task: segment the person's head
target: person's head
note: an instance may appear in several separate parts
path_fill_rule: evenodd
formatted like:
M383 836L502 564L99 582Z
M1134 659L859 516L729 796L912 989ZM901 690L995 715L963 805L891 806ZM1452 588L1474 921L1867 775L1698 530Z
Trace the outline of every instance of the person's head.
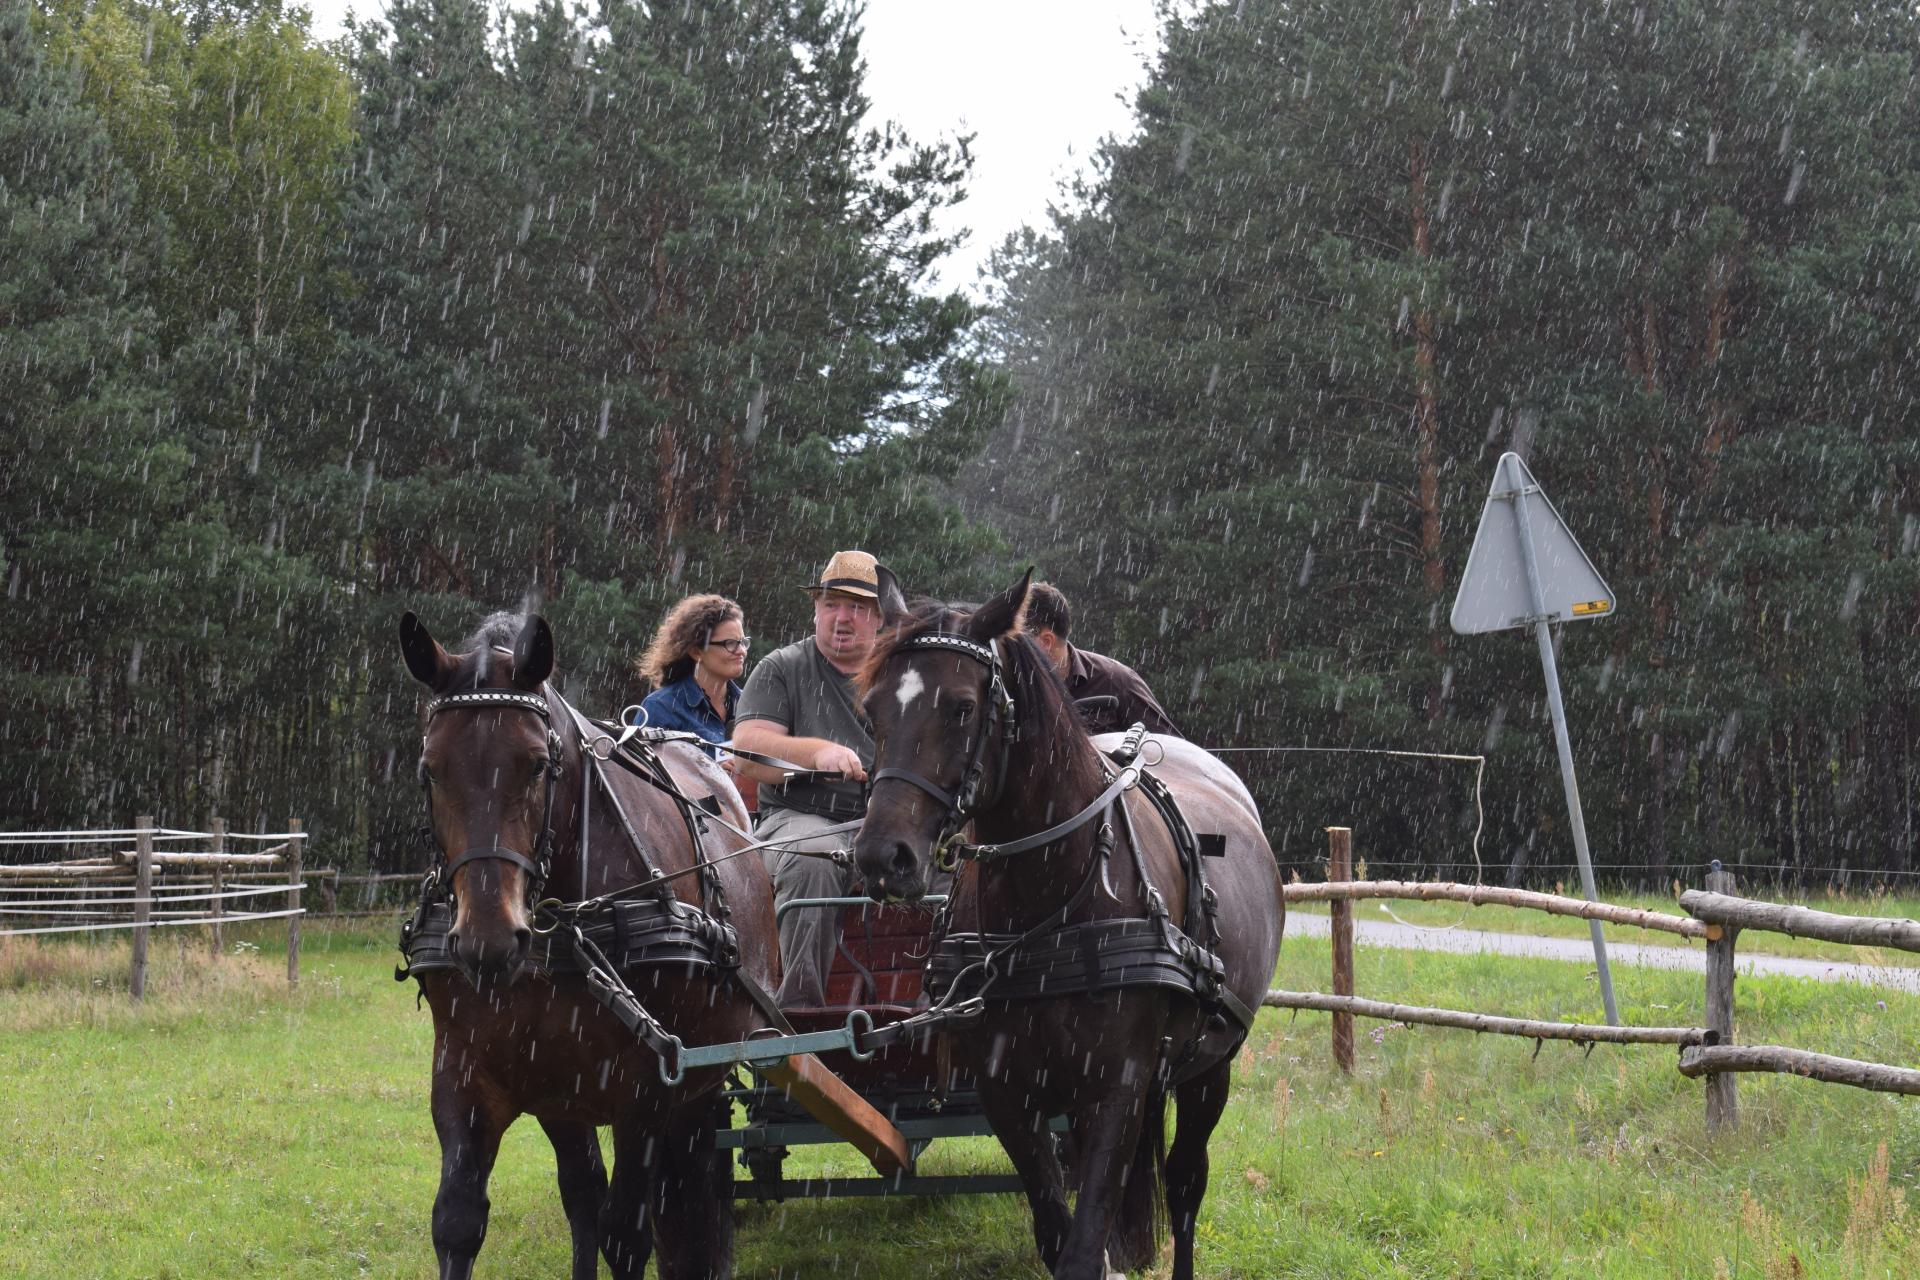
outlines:
M804 588L813 598L815 641L821 652L835 668L851 675L871 653L882 622L881 598L882 584L881 568L873 555L856 550L837 551L823 568L817 581Z
M700 668L713 679L736 680L745 670L747 645L742 608L733 601L717 594L701 594L685 598L668 610L644 655L635 663L638 674L656 688L675 682Z
M1057 672L1064 676L1068 670L1069 654L1068 637L1071 625L1071 614L1068 599L1058 588L1047 582L1035 582L1029 589L1023 616L1023 628L1045 654Z

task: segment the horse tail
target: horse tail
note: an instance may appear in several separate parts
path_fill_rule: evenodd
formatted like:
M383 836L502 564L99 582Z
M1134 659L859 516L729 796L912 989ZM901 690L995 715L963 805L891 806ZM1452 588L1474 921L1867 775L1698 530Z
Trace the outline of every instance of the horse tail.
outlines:
M1149 1267L1157 1257L1168 1230L1168 1214L1164 1180L1167 1146L1166 1089L1156 1082L1145 1099L1143 1121L1127 1173L1120 1209L1109 1242L1109 1262L1112 1270L1130 1272Z

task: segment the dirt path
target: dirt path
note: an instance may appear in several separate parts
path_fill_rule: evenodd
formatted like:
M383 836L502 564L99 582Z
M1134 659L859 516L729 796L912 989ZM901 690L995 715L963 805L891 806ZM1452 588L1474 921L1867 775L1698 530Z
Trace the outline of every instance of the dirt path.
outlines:
M1395 922L1355 920L1355 945L1469 954L1485 952L1526 957L1552 959L1592 966L1594 959L1590 940L1574 938L1546 937L1408 925ZM1920 968L1888 967L1750 953L1736 950L1739 976L1777 975L1850 982L1920 994ZM1704 972L1705 954L1701 946L1659 946L1608 941L1609 964ZM1331 924L1327 916L1290 912L1286 924L1287 934L1326 937Z

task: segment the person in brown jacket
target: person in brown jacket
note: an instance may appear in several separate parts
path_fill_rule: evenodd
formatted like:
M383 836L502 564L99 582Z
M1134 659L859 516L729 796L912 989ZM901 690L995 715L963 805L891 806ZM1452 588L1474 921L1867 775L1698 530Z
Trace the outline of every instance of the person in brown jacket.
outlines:
M1047 656L1079 707L1089 733L1121 732L1140 721L1150 733L1176 737L1182 736L1141 676L1130 667L1114 659L1070 644L1071 612L1067 596L1049 582L1035 582L1030 589L1024 615L1024 628Z

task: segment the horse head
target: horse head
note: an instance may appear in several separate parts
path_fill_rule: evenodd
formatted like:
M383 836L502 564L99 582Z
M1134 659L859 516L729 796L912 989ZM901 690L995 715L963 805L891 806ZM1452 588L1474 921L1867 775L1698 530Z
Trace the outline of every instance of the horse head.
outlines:
M433 694L427 706L418 776L426 793L432 839L441 857L437 868L454 897L455 915L449 941L452 957L476 987L489 980L509 986L519 975L530 950L532 902L543 887L554 843L555 787L564 746L544 684L555 664L551 629L542 617L490 620L469 652L449 655L411 611L400 623L400 645L410 673Z
M863 708L873 728L876 765L867 815L853 850L869 894L876 900L917 900L924 895L943 845L1001 793L1015 730L1015 705L1008 688L1010 660L1044 661L1031 653L1011 654L1014 644L1031 645L1015 634L1032 575L1031 569L1019 582L969 614L932 604L897 619L862 676Z

